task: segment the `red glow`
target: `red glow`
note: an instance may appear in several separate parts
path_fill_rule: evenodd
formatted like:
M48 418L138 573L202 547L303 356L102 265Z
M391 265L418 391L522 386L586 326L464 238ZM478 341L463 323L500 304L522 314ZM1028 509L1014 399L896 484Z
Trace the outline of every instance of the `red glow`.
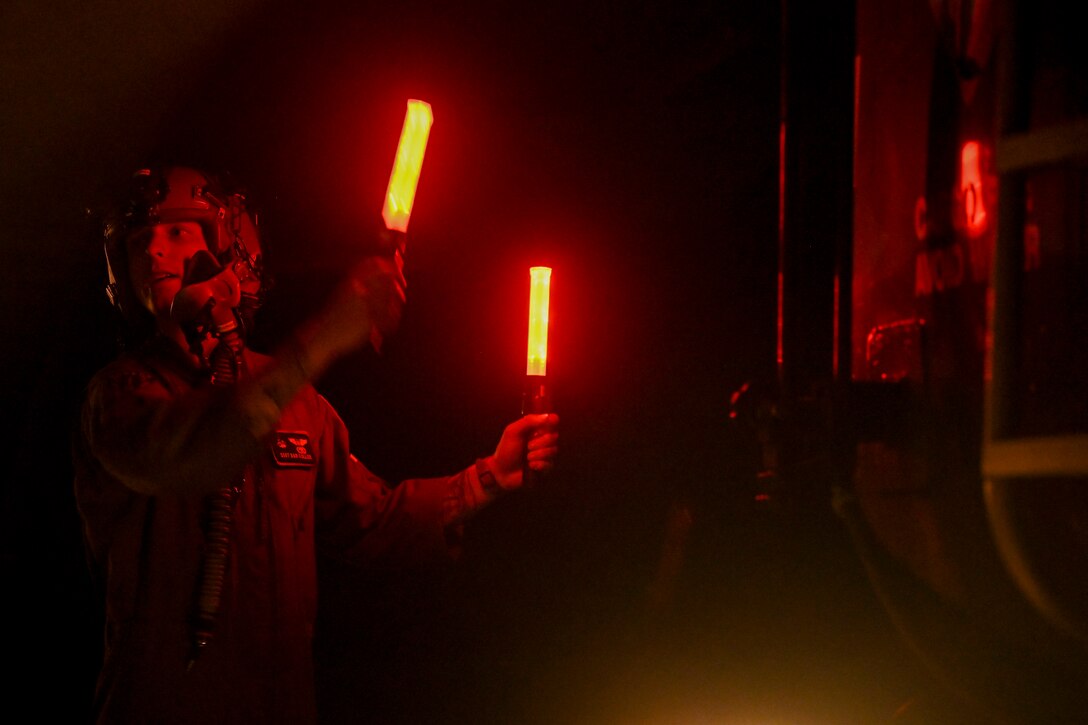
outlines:
M787 128L785 122L781 122L779 127L778 212L778 239L780 255L777 283L776 355L776 360L780 373L784 359L784 342L783 338L784 318L784 277L781 256L781 252L785 237L786 149L786 138Z
M388 229L406 232L413 204L424 155L433 118L430 104L417 100L409 100L396 155L387 190L382 216Z
M526 374L532 376L546 376L548 328L549 320L550 280L552 271L551 267L530 267L531 284L530 292L527 363Z
M983 192L980 158L981 153L979 143L975 141L964 142L961 152L960 189L963 201L966 228L969 234L978 235L986 229L987 212Z
M784 276L781 270L777 273L777 307L776 330L776 361L780 370L782 368L784 360L784 342L783 338L784 328Z
M833 377L837 378L839 370L839 335L840 277L837 269L834 276L833 289L833 340L832 357Z

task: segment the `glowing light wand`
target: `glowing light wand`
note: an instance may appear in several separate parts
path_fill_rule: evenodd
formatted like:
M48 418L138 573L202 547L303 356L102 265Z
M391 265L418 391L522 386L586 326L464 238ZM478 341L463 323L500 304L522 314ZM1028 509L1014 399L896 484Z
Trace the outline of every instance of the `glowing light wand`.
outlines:
M433 117L430 103L412 99L407 102L407 108L382 210L382 215L386 228L391 234L395 248L395 254L403 255L406 247L406 235ZM371 343L376 351L381 352L382 336L375 328L371 333Z
M530 267L530 291L526 377L526 385L522 401L522 414L539 414L551 412L552 408L551 396L546 376L550 295L551 267ZM531 470L526 463L523 473L525 483L530 485L539 480L541 473Z
M406 234L411 213L433 117L430 104L419 100L409 100L400 138L386 193L382 214L387 229Z

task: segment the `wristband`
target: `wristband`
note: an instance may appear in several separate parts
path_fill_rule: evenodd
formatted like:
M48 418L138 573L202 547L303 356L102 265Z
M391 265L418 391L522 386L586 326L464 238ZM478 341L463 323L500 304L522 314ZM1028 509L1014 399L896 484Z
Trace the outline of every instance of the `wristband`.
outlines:
M485 493L489 495L495 495L501 492L502 488L497 481L489 465L487 464L486 459L481 458L476 460L475 469L482 488Z

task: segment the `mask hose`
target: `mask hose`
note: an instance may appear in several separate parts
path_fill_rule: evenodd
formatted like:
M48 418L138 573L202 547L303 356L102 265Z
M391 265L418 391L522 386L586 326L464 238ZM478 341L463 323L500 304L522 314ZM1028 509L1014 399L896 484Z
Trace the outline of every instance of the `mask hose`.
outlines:
M244 340L232 308L239 302L237 281L230 269L220 268L209 254L205 256L195 256L186 272L186 283L173 302L171 311L175 318L185 321L188 329L197 331L196 337L203 337L205 333L215 335L219 341L208 359L212 384L218 386L233 385L245 371ZM200 655L213 640L228 566L233 525L233 509L246 478L245 474L237 484L221 488L208 497L207 525L204 536L203 557L192 623L192 646L187 669L191 670Z

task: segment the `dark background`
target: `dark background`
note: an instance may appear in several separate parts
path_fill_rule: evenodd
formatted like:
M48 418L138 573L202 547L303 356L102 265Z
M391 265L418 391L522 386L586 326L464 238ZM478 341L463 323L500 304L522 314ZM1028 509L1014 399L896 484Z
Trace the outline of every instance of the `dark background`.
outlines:
M825 498L777 508L759 506L752 496L755 451L729 424L729 395L745 382L774 375L779 97L779 10L775 2L558 2L523 8L481 1L444 9L418 2L44 3L16 0L0 10L2 292L5 455L3 535L8 638L5 701L45 715L75 717L90 699L100 643L100 612L85 572L68 455L69 438L84 384L116 350L95 214L136 167L166 159L230 172L245 184L260 215L275 288L261 321L266 345L315 307L376 222L407 98L427 99L436 115L407 244L409 299L402 328L379 356L365 350L341 361L318 385L346 419L358 457L387 479L450 473L492 450L505 424L519 415L529 265L554 267L549 375L562 425L561 465L546 486L500 502L469 524L465 560L452 572L418 582L366 580L331 571L322 630L323 704L337 722L891 722L899 708L938 696L895 636Z

